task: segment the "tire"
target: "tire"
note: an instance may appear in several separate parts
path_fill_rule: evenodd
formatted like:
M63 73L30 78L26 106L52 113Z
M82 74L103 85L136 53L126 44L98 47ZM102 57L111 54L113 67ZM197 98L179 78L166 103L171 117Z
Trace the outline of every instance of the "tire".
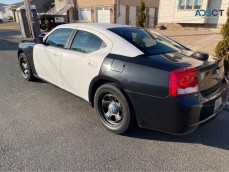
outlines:
M19 59L19 64L22 76L23 76L23 78L29 81L35 80L34 79L34 77L32 72L30 66L28 59L24 53L21 53L19 56L18 61Z
M132 127L134 123L134 118L132 114L131 116L131 112L130 107L126 98L120 89L113 84L109 83L105 84L98 88L95 94L94 102L95 108L97 112L98 113L104 127L110 131L116 134L122 134L126 132Z

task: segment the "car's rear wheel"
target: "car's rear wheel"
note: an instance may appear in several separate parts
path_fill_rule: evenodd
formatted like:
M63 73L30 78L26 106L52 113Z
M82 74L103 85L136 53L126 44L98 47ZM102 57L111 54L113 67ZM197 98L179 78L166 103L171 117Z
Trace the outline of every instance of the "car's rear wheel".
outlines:
M97 112L98 113L103 125L109 130L114 133L118 134L122 134L128 130L129 129L130 129L133 124L133 118L131 115L130 107L126 98L120 89L114 85L112 84L105 84L98 88L98 89L95 94L94 102L95 108Z
M23 78L29 81L33 80L34 78L33 74L31 70L29 62L25 54L23 53L22 52L19 56L19 62L20 68Z

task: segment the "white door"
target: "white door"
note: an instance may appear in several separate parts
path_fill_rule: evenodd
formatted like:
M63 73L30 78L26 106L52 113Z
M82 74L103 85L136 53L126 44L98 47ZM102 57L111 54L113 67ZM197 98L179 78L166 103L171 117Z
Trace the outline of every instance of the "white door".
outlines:
M110 7L96 7L96 21L99 23L110 23Z
M120 24L126 24L126 6L124 5L120 5L120 14L117 18L117 23Z
M129 17L129 24L135 26L136 26L136 7L134 6L130 6Z
M35 68L38 76L43 79L59 87L63 88L63 84L62 82L60 70L60 66L61 56L64 50L65 45L67 41L73 30L71 29L57 29L52 32L46 39L46 43L45 45L41 44L37 44L34 48L33 55Z
M79 20L81 21L88 20L86 21L91 21L91 8L79 8Z
M110 53L112 46L112 42L105 36L99 32L89 29L78 28L77 27L78 31L75 37L71 46L70 50L66 50L62 53L61 62L61 73L64 86L66 90L88 101L89 99L88 95L90 83L99 73L100 69L105 57Z
M155 23L155 12L156 12L155 8L149 8L149 27L154 27Z

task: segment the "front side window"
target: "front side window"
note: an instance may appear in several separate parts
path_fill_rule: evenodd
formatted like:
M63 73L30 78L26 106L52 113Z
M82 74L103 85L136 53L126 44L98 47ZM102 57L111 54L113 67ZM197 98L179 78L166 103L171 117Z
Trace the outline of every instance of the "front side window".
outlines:
M179 0L179 7L177 7L181 10L183 10L188 9L186 10L193 9L200 9L202 4L202 0Z
M163 36L138 28L133 27L129 28L125 27L121 27L119 28L114 28L108 29L123 38L135 46L146 54L148 55L152 55L168 53L176 52L180 52L186 48L182 46L174 41L171 40Z
M57 47L59 47L64 48L66 43L67 43L67 39L68 40L70 35L72 34L73 30L74 29L62 28L60 29L58 29L54 31L54 32L50 34L46 40L46 45Z
M78 31L73 41L70 49L73 50L84 53L90 53L100 49L100 48L105 47L105 43L97 36L91 33L84 31Z

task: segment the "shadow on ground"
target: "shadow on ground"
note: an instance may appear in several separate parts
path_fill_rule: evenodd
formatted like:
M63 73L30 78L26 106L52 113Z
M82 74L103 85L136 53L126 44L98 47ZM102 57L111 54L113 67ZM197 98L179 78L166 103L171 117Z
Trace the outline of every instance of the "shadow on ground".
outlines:
M226 109L217 117L212 121L211 121L207 124L202 126L195 132L189 135L183 136L176 136L162 133L145 129L143 129L137 128L130 132L126 134L126 136L141 139L156 140L161 141L172 142L189 143L202 144L208 146L214 147L226 150L229 150L229 114L228 109Z
M11 39L15 39L15 37L20 38L21 32L18 30L3 29L1 30L0 31L0 38Z
M17 50L18 46L19 45L13 44L7 40L6 40L2 38L0 38L0 51L13 51ZM15 55L16 57L16 54Z

